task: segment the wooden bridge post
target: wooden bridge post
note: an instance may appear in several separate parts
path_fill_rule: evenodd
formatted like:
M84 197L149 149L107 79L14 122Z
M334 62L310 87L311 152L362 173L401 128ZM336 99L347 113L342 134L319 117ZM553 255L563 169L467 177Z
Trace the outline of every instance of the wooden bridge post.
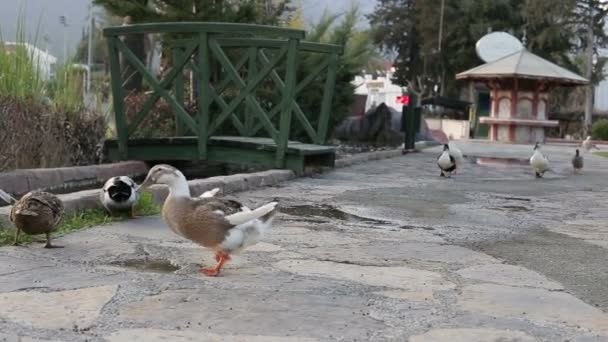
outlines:
M299 39L289 38L286 67L285 85L281 107L282 107L280 122L279 140L277 144L276 158L275 162L277 168L285 168L285 155L287 150L290 131L291 129L292 107L292 101L294 100L295 92L297 68L297 56Z
M118 153L121 160L125 160L128 159L128 130L126 118L124 110L124 99L119 50L116 41L119 37L108 37L108 46L110 57L110 62L111 82L113 101L113 109L115 113L115 122L118 144Z
M210 65L209 35L206 31L199 34L198 57L198 67L199 75L197 100L198 104L198 155L201 160L206 160L208 151L209 130L210 112L211 99L210 78L211 78Z
M184 104L184 81L183 70L181 70L176 77L174 82L175 92L175 97L178 103L182 105ZM176 136L184 136L186 133L186 125L180 117L176 111L175 114ZM173 49L173 62L174 64L183 57L183 52L180 46Z
M257 73L257 61L258 49L255 47L249 47L248 50L248 61L247 78L249 84L254 80L254 78ZM252 136L253 134L254 117L255 113L253 111L250 106L247 106L245 113L245 131L247 136Z
M334 92L337 71L338 55L334 53L329 55L329 62L322 103L318 126L316 139L315 143L320 145L325 143L327 135L328 124L331 108Z

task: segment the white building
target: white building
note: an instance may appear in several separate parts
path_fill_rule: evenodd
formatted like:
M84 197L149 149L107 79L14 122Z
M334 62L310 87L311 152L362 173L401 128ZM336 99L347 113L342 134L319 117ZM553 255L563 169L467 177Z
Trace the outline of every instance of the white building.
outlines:
M381 76L374 79L372 75L368 74L361 76L356 76L352 83L355 87L355 93L358 95L367 95L367 99L365 107L365 111L369 110L372 107L383 103L399 112L402 110L402 104L397 103L397 97L403 95L403 90L401 86L392 83L391 79L395 70L392 68L385 72L384 76Z
M11 52L15 50L17 46L25 46L27 52L29 56L31 56L33 63L37 64L41 76L43 80L48 80L54 76L57 62L57 58L46 52L29 43L13 42L4 42L4 46L7 51Z

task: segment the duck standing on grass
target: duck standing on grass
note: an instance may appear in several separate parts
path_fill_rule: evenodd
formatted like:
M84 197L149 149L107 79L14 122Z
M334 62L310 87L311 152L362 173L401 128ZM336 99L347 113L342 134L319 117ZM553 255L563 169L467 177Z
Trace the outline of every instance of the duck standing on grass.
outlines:
M19 236L21 231L29 235L46 234L46 241L45 248L62 248L58 246L51 245L51 238L50 234L57 229L62 220L64 213L64 208L63 204L59 198L53 194L47 192L37 191L33 191L26 194L19 201L0 189L0 196L6 203L12 203L9 219L16 226L16 234L13 246L19 246Z
M100 199L103 206L111 215L115 215L121 212L129 211L131 217L135 218L135 207L139 198L139 194L136 183L129 177L125 176L111 177L103 186L100 195Z
M544 156L540 150L540 146L537 141L534 147L534 152L530 159L530 164L534 171L536 178L542 178L544 174L549 168L549 159Z
M140 188L145 188L153 184L166 184L169 188L169 194L164 203L162 210L162 217L167 224L175 233L204 247L215 250L215 258L218 263L214 268L203 268L199 271L208 276L217 276L225 263L231 259L231 255L259 241L267 229L271 226L276 210L277 202L268 203L254 210L248 208L237 201L215 198L214 196L220 189L215 189L207 192L197 198L191 198L189 187L185 177L180 171L169 165L162 164L152 167Z
M451 177L451 173L455 171L457 166L456 167L456 162L454 156L450 152L449 145L444 143L444 148L442 154L437 158L437 164L441 170L440 177L446 177L446 172L448 175L447 177Z
M572 163L575 174L576 173L580 172L582 170L584 163L584 161L582 155L580 155L580 153L579 149L576 149L575 155L572 160Z

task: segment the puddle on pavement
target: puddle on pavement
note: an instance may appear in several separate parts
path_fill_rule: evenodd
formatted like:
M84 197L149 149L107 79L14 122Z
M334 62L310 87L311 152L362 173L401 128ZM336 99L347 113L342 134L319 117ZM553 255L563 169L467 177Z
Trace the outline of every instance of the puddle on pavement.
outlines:
M531 199L527 198L516 197L502 196L494 196L497 198L506 200L517 201L531 202Z
M504 205L506 206L495 207L491 207L487 209L494 210L504 211L511 212L528 212L532 210L528 208L523 206L511 205Z
M430 231L435 230L435 228L423 226L418 226L406 225L402 225L398 228L409 230L420 229Z
M509 158L485 157L476 157L472 156L467 158L471 163L483 166L494 167L510 167L529 166L529 159Z
M180 269L178 267L172 264L169 261L161 259L132 259L128 260L113 262L112 265L134 270L152 273L172 273Z
M298 205L296 206L284 207L280 209L281 212L286 214L306 218L303 220L310 220L314 217L319 217L351 222L358 222L374 224L389 225L393 225L393 223L386 221L363 217L348 213L329 205Z

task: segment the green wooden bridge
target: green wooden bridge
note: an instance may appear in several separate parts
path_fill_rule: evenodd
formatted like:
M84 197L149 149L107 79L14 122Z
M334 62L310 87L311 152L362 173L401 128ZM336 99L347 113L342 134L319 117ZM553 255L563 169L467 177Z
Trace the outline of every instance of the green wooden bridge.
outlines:
M304 42L305 31L260 25L197 22L193 23L167 23L130 25L103 29L110 52L111 83L117 138L106 141L104 148L110 160L128 160L165 161L178 160L213 161L254 164L266 167L285 168L302 171L309 166L334 166L335 149L325 145L339 58L343 51L342 46ZM123 41L123 37L134 34L163 34L177 37L169 46L171 62L160 80L148 70L145 65ZM175 136L137 137L137 131L161 98L168 104L175 120ZM127 95L123 85L125 76L121 66L125 60L141 75L149 88L148 95L140 110L127 118L125 99ZM323 99L315 108L315 120L311 120L311 113L304 113L298 101L298 95L315 81L324 80ZM191 71L195 79L195 110L186 110L185 71ZM309 74L298 76L299 61L304 54L314 54L318 62ZM259 89L264 88L268 93L269 83L277 101L270 103L259 97ZM294 131L304 132L305 141L292 141ZM220 135L227 130L231 135Z

